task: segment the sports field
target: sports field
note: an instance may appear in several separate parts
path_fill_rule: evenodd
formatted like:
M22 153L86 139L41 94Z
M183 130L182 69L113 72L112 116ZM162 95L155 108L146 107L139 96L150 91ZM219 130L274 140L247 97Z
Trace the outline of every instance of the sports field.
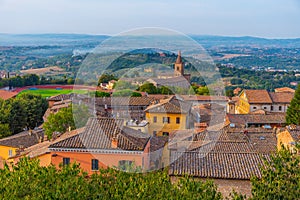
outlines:
M78 93L83 94L89 92L86 90L80 90L64 89L48 89L34 88L30 88L25 90L24 90L19 93L20 94L26 93L35 94L39 94L43 97L45 98L58 95L61 94Z

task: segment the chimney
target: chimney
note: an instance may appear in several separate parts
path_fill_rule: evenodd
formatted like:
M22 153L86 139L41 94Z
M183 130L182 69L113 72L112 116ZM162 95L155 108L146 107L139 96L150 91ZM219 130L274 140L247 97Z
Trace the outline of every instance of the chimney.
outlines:
M115 149L118 147L118 140L116 136L115 136L113 137L112 138L111 147Z

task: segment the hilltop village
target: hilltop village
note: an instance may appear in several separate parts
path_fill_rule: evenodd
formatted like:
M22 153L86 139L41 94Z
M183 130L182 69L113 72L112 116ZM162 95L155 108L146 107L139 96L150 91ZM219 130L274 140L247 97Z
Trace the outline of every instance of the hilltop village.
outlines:
M233 189L244 194L251 195L250 180L252 176L261 177L260 165L283 146L293 149L300 139L300 126L286 126L286 113L296 91L290 88L277 88L273 93L266 90L243 90L237 91L237 95L231 98L224 96L150 94L144 93L140 96L132 97L91 97L87 95L74 93L57 95L47 99L48 108L44 115L44 123L51 116L73 105L85 104L93 115L88 117L86 125L81 128L74 129L70 127L66 132L53 132L50 138L45 132L42 126L28 130L0 139L0 148L1 168L6 164L16 164L24 157L37 158L42 166L54 165L58 167L60 164L67 165L73 162L79 163L81 168L90 175L98 172L100 168L115 167L125 170L127 166L132 165L138 166L145 172L167 168L171 179L187 175L202 179L212 178L225 195ZM173 76L147 80L154 85L173 86L187 88L190 84L190 74L184 73L184 64L179 52L175 65ZM0 97L5 100L15 98L17 92L0 91ZM116 81L112 80L107 83L100 85L108 90L112 89Z

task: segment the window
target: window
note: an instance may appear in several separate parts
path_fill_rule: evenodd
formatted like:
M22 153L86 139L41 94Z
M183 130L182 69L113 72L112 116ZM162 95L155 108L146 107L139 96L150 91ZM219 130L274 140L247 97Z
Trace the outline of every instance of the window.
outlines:
M157 135L157 131L153 131L153 136L156 136Z
M157 117L155 115L153 118L153 122L156 123L157 121Z
M169 136L169 133L167 132L163 132L163 136Z
M120 160L119 163L119 167L121 170L125 170L129 168L132 164L134 162L127 160Z
M70 164L70 158L63 158L63 165L67 165Z
M253 107L253 109L258 109L255 107Z
M96 159L92 159L92 167L91 165L92 169L92 170L97 171L95 170L99 170L99 161Z
M267 108L268 107L264 107L265 111Z
M180 124L180 117L176 117L176 124Z
M272 105L271 108L272 112L274 109L274 107Z
M163 117L163 123L170 123L170 117Z
M13 155L13 150L11 149L9 149L8 153L9 157L12 157Z
M283 110L282 109L282 106L279 106L279 111Z

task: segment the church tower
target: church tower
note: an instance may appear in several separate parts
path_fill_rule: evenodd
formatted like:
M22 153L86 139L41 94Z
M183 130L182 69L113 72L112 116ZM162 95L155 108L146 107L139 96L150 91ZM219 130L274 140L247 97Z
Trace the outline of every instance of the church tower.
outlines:
M181 53L179 50L178 55L177 60L176 60L174 68L174 75L177 76L184 76L184 63L182 62Z

